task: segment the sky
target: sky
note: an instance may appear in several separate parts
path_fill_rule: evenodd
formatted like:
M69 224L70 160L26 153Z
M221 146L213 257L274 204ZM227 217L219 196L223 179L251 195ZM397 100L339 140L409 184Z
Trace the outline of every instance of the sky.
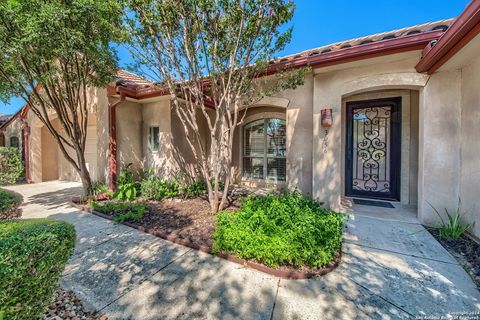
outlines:
M468 0L362 0L338 0L332 1L310 0L294 0L296 7L294 17L291 22L293 26L293 33L292 40L283 51L279 52L278 56L289 55L313 48L376 33L389 31L401 28L450 18L458 16L469 2ZM23 100L16 98L5 104L0 101L0 113L10 114L16 112L23 104ZM132 61L128 50L119 47L120 67L125 67Z

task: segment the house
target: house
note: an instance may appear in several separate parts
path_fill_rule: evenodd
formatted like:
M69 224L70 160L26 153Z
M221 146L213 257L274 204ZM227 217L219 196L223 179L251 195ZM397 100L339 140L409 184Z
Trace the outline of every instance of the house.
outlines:
M23 141L22 125L19 119L22 109L13 115L8 115L0 114L0 146L9 147L14 147L19 149L19 151L23 151Z
M265 99L248 109L244 123L238 128L234 153L235 182L262 186L297 188L337 210L343 209L345 199L358 198L384 200L415 208L419 221L432 224L437 218L429 203L438 208L455 209L459 198L469 212L464 218L469 222L477 221L472 233L480 237L480 205L476 189L480 181L480 95L480 0L473 0L458 18L429 23L342 42L310 50L276 60L275 64L296 67L310 66L313 71L307 74L304 86ZM167 91L136 75L120 70L115 84L95 91L89 123L86 159L93 179L114 181L122 164L132 163L137 171L153 166L160 175L170 175L180 168L192 168L193 160L183 136L183 130L174 112ZM29 167L28 174L33 183L56 179L74 180L79 179L61 155L49 131L29 112L25 117ZM200 123L202 129L207 137L207 127Z

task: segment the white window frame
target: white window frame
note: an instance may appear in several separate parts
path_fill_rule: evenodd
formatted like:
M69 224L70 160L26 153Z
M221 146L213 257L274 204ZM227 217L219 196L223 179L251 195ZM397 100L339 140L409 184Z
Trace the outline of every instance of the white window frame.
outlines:
M159 126L151 126L149 127L148 136L148 148L149 152L154 153L159 151L160 147L160 130ZM157 145L155 147L155 138L156 136L157 141ZM155 129L157 130L157 134L155 135Z
M268 156L267 133L267 125L268 121L274 119L284 121L286 129L286 120L280 117L272 116L271 117L257 118L247 122L242 128L241 133L242 137L241 150L241 173L242 179L249 180L272 181L278 182L282 182L286 181L286 154L282 157L276 156L274 157ZM248 125L259 120L263 120L264 131L263 129L264 150L263 157L257 156L248 156L245 154L246 148L245 131ZM258 178L252 177L246 174L244 166L244 158L263 158L263 171L262 178ZM282 179L278 179L278 175L274 178L268 176L268 159L285 159L285 171ZM285 149L286 147L286 140L285 142Z

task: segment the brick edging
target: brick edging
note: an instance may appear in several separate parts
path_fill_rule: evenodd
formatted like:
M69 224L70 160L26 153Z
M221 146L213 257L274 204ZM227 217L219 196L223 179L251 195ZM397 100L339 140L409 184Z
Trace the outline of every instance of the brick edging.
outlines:
M156 230L150 229L127 222L123 222L122 224L140 231L160 238L173 243L180 245L215 256L222 258L231 262L239 264L276 277L287 279L308 279L317 276L322 276L334 270L341 262L342 251L341 250L336 258L327 266L322 268L315 272L311 272L293 271L274 269L259 263L235 257L234 255L222 253L213 253L210 247L203 245L197 245L187 240L164 233ZM112 216L95 211L89 205L82 205L71 202L73 207L111 221L115 221Z

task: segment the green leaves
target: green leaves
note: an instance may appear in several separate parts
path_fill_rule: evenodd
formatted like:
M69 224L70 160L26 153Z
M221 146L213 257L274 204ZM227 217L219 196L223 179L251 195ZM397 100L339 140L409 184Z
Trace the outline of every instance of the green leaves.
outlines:
M18 148L8 147L0 147L0 185L5 184L13 184L17 182L24 172L24 167L20 159L20 154Z
M20 205L23 200L22 196L14 192L0 188L0 214L8 211L19 205Z
M273 267L285 265L297 267L306 266L316 268L324 266L331 262L338 254L342 242L343 220L342 215L321 207L319 203L296 192L279 195L271 194L264 197L254 197L246 198L238 212L225 211L218 213L216 230L214 234L214 251L232 253L242 258L253 259Z
M68 90L67 85L74 86L84 81L89 85L97 87L105 85L112 80L117 68L117 56L111 45L111 41L121 41L124 36L120 28L122 12L122 6L115 0L75 0L65 1L55 0L51 1L37 0L5 0L0 5L0 46L3 50L0 54L0 95L5 99L13 95L21 95L26 97L26 89L34 85L40 84L44 87L51 86L55 82L63 90Z
M131 202L105 201L100 203L94 202L91 204L93 209L101 213L110 214L115 216L114 220L119 223L122 223L129 220L140 221L143 217L147 209L145 203Z
M441 237L448 238L459 239L466 231L473 227L473 223L471 224L467 223L463 223L462 220L466 213L461 213L461 200L459 199L457 207L454 213L449 212L448 208L445 208L446 219L445 220L439 212L431 203L427 202L437 215L439 218L439 232Z
M67 223L48 219L32 219L28 220L13 220L0 222L0 318L16 320L27 320L40 318L50 302L55 288L66 263L73 251L75 244L75 230L73 226Z

